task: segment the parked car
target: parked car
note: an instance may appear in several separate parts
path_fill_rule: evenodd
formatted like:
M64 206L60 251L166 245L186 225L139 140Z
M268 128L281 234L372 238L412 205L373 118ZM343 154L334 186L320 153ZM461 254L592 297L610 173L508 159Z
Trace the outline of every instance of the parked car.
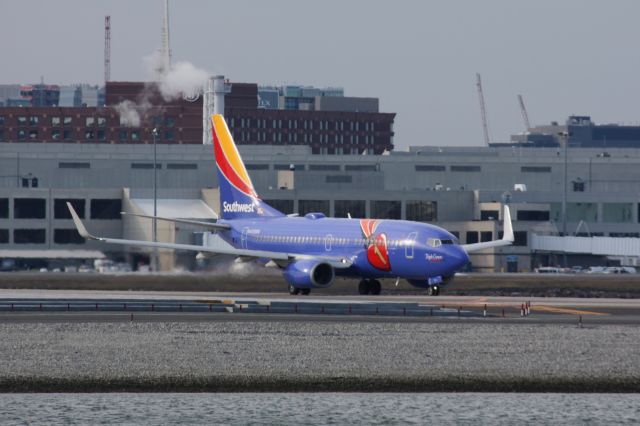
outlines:
M623 266L617 266L615 267L607 267L604 272L604 273L609 274L634 274L638 271L633 267Z

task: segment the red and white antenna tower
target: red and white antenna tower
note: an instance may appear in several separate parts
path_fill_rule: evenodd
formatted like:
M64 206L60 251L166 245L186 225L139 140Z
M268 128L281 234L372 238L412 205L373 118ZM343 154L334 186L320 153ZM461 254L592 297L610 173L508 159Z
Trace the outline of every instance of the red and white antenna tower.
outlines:
M111 40L110 31L110 16L105 16L105 23L104 56L104 77L105 85L110 79L110 66L111 62L110 57L110 44Z

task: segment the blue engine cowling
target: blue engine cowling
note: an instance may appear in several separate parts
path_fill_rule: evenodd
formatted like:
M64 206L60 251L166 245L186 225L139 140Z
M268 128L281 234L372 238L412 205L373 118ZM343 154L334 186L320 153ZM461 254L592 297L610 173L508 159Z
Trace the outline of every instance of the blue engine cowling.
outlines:
M334 269L330 264L311 259L301 259L290 263L284 270L283 275L287 282L297 288L325 288L331 286L335 277L335 273Z

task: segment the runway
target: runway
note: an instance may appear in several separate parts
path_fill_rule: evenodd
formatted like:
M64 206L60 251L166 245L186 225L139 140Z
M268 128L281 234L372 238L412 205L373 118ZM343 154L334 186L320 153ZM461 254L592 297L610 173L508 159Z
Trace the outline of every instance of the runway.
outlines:
M270 321L379 322L436 321L440 322L483 321L490 323L568 323L601 324L640 324L640 299L554 298L453 296L428 297L414 296L291 296L285 293L153 292L75 290L5 290L0 290L0 321L13 322L64 322L177 321L186 322L209 321Z

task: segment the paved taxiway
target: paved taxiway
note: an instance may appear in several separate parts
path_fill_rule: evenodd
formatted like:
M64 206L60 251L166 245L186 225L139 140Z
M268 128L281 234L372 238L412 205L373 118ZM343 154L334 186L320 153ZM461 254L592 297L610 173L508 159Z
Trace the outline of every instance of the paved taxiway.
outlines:
M428 297L414 296L291 296L287 294L260 293L174 292L89 291L62 290L0 290L0 320L15 322L44 322L121 321L134 319L138 321L315 321L334 322L357 321L436 321L445 322L486 320L492 323L574 323L578 321L591 324L640 324L640 299L548 298L455 296ZM523 318L523 305L529 308Z

